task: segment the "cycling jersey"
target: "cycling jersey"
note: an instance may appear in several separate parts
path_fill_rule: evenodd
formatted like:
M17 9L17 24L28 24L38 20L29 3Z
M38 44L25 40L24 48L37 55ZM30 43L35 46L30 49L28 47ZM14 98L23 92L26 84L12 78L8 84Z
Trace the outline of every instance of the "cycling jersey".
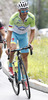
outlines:
M25 20L24 19L24 23L22 20L19 15L19 12L16 12L16 13L12 15L9 22L9 26L8 30L15 32L19 34L23 34L27 32L28 32L28 31L29 25L31 29L35 29L35 18L33 14L29 12L28 13L28 14Z

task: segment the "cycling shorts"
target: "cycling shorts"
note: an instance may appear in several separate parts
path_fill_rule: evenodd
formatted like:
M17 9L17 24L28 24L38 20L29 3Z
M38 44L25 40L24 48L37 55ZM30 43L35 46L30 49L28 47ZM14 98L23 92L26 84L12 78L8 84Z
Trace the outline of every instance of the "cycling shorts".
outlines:
M17 40L19 44L19 48L23 48L27 46L28 46L28 37L27 33L23 34L19 34L14 32L12 32L11 43L13 43L17 44ZM29 51L29 49L24 50L26 49L22 50L21 49L21 53L28 53Z

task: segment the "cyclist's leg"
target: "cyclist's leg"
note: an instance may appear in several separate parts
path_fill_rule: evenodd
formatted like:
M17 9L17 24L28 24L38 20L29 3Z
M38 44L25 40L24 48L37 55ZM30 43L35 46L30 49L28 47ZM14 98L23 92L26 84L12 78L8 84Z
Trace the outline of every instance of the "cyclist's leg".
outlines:
M27 33L23 34L21 37L23 38L19 40L19 44L20 48L22 48L28 46L28 36ZM27 72L28 63L27 65L28 62L27 59L29 53L29 49L25 49L27 50L21 50L22 56L26 69Z
M24 62L24 64L27 72L28 65L28 61L27 56L28 58L28 53L22 53L22 57Z
M25 34L21 35L21 39L19 40L19 44L20 48L22 48L28 46L28 37L26 32ZM25 67L27 73L28 63L27 58L29 53L29 49L25 49L27 50L21 50L23 60ZM26 89L27 88L28 88L26 77L25 72L23 67L23 76L25 80Z
M15 34L17 34L13 32L12 35L11 39L10 48L11 50L16 49L16 45L17 41ZM11 52L10 56L9 65L9 69L12 74L13 74L13 69L12 66L13 68L12 63L14 56L14 52Z
M11 44L10 49L12 50L17 48L17 46L18 34L14 32L12 33ZM14 57L14 53L13 51L10 55L9 66L9 67L13 67L12 64L12 62ZM19 64L18 62L18 79L20 82L21 78L21 74Z
M25 49L27 50L21 50L22 55L24 63L22 61L21 67L22 65L22 67L21 71L23 80L22 79L23 85L23 89L25 89L27 94L28 98L30 98L30 90L29 86L28 77L26 72L27 72L28 64L27 58L29 53L29 49ZM19 40L19 44L20 48L22 48L28 46L28 37L26 32L25 34L21 35L21 39ZM25 69L26 67L26 70ZM25 87L24 88L24 86L25 86ZM27 91L28 91L28 92L27 93Z

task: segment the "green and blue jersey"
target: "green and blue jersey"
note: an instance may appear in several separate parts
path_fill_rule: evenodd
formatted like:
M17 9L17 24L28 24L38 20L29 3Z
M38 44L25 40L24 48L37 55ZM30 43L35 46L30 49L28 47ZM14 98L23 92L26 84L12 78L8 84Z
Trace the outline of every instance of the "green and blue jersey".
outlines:
M16 13L12 15L9 22L9 26L8 30L15 32L19 34L23 34L27 32L28 32L28 28L30 27L30 29L35 29L35 17L32 13L28 12L26 19L25 18L24 23L22 20L19 15L19 12L16 12Z

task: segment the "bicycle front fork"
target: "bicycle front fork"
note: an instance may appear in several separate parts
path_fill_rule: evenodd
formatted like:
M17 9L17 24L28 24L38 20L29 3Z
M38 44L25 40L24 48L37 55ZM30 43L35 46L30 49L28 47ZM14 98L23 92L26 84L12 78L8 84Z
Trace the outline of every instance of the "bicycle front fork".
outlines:
M21 73L19 63L18 61L18 80L21 81Z

